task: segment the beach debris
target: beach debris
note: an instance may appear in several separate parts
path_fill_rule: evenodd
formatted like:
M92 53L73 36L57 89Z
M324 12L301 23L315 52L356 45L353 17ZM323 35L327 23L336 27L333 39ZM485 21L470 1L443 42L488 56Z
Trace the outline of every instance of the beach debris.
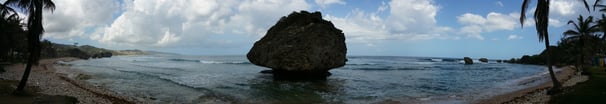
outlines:
M254 44L254 45L247 55L248 60L253 64L273 69L274 78L280 77L299 78L322 77L326 78L326 75L330 75L327 70L344 66L346 61L346 54L347 50L346 46L344 33L339 29L338 29L329 21L322 19L322 14L319 12L315 12L311 13L306 11L302 11L298 12L294 12L286 17L282 17L276 24L269 29L266 35Z

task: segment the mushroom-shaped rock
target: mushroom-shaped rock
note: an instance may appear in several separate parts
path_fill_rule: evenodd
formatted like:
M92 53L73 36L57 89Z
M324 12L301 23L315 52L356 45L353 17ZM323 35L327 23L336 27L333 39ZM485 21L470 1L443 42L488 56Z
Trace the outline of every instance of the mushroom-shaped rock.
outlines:
M344 66L346 61L346 54L347 50L345 42L345 37L341 30L336 28L330 21L323 20L320 12L310 13L306 11L302 11L300 12L294 12L286 17L282 17L275 25L270 28L264 37L257 41L247 55L248 60L255 65L271 68L275 78L282 77L287 77L296 79L319 78L325 78L329 75L328 70Z

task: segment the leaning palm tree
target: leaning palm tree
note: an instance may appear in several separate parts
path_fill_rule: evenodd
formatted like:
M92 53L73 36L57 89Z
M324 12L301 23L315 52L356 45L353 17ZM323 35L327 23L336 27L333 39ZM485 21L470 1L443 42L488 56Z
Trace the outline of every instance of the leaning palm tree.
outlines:
M549 49L548 25L549 15L549 7L550 1L548 0L536 0L538 1L537 6L534 12L534 17L538 38L539 36L539 42L540 42L544 41L545 43L547 58L546 57L548 70L553 84L553 88L547 93L552 94L560 90L561 85L558 80L557 80L553 71L551 60L551 49ZM526 18L525 14L527 9L530 2L530 0L524 0L522 6L520 21L522 27Z
M585 50L590 48L589 46L588 48L589 43L594 43L598 40L595 39L599 37L593 33L595 33L599 31L598 25L594 25L593 22L593 18L594 17L590 16L585 19L581 15L577 18L577 22L575 24L575 21L571 20L567 23L574 26L574 28L569 30L568 30L563 33L564 35L565 40L573 41L580 45L577 48L580 56L579 59L580 65L579 69L583 69L583 65L585 64L586 58L585 56L586 52ZM590 49L594 49L596 48L592 48Z
M22 93L27 81L33 64L37 64L40 56L40 38L43 34L44 30L42 23L43 17L43 10L46 9L53 11L55 8L55 4L50 0L7 0L4 4L18 7L22 9L27 12L28 17L27 22L28 35L27 35L29 46L29 55L26 68L24 72L23 76L16 90L17 93Z
M549 94L553 94L559 91L561 85L558 80L557 80L553 71L551 60L551 53L549 47L548 27L549 19L549 12L550 0L536 0L538 1L537 6L534 12L534 17L538 38L539 36L539 42L545 41L546 52L547 56L546 61L547 59L547 65L551 80L552 80L553 86L548 92ZM525 19L526 21L526 16L525 16L527 8L530 3L530 0L523 0L520 17L520 22L523 27L524 24ZM583 0L586 9L589 11L589 6L586 0ZM601 0L596 0L594 5L594 9L599 1Z

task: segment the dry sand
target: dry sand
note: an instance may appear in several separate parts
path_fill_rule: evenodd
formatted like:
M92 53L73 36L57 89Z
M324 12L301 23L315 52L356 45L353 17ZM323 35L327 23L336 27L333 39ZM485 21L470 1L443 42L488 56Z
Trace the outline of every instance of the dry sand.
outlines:
M74 97L78 99L79 103L92 104L107 104L112 103L116 104L141 103L148 103L148 101L138 101L141 99L136 99L129 97L120 95L104 88L94 86L83 81L86 78L75 78L78 76L87 76L74 69L71 69L69 65L65 64L61 64L61 62L65 62L77 60L76 58L58 58L54 59L44 59L40 61L38 66L33 67L27 83L28 86L35 86L40 89L39 93L51 95L61 95L70 96ZM14 64L9 66L5 66L6 72L0 74L0 79L5 80L19 80L22 76L24 70L25 64Z
M547 95L547 90L553 86L551 81L548 81L537 86L531 87L516 91L492 97L488 99L479 100L479 101L474 103L485 104L542 104L547 103L550 99L550 95ZM556 72L556 76L559 81L563 84L563 87L569 87L574 85L577 83L585 81L589 78L578 73L577 73L575 68L571 66L563 67L560 71ZM543 76L547 78L550 76Z

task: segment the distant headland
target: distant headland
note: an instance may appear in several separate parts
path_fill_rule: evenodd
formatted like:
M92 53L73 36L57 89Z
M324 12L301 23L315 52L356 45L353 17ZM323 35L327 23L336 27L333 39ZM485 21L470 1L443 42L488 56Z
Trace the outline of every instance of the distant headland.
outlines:
M49 41L43 41L41 58L48 58L69 57L74 57L82 59L96 58L100 58L109 57L117 55L146 55L147 53L141 50L136 49L122 50L114 50L102 48L97 47L89 45L82 45L78 46L77 44L72 45L56 43L53 43Z

